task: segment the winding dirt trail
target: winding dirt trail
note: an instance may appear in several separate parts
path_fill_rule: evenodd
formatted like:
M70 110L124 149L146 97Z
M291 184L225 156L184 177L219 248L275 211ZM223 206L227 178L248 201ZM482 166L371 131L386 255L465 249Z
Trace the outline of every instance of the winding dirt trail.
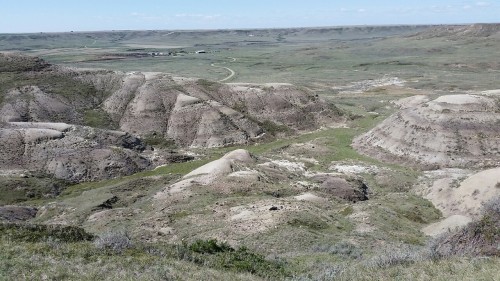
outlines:
M214 63L212 63L211 66L213 67L222 68L227 70L231 73L228 76L220 80L217 81L220 82L224 82L230 79L234 76L235 76L236 72L233 70L227 67L223 66L219 66ZM235 62L237 58L229 57L231 60L231 62ZM225 63L224 61L223 63Z

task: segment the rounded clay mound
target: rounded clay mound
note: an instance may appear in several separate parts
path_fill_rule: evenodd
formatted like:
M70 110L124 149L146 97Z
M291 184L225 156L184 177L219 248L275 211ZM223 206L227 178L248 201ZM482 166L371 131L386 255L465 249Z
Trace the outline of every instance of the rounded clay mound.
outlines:
M411 164L424 168L482 166L497 166L500 161L500 102L493 98L469 94L465 95L449 95L409 108L404 109L392 115L370 131L356 138L352 146L362 153L382 160L394 162Z

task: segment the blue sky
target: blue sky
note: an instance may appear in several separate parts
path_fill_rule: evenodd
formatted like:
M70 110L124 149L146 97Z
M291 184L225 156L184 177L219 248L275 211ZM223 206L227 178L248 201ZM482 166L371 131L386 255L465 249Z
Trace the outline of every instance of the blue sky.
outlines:
M120 0L0 0L0 33L78 31L104 30L183 29L256 28L355 25L410 24L432 24L500 22L500 0L445 0L441 1L429 0L410 1L376 0L356 0L346 1L324 0L250 0L243 1L213 0L196 1L192 0L145 0L141 1Z

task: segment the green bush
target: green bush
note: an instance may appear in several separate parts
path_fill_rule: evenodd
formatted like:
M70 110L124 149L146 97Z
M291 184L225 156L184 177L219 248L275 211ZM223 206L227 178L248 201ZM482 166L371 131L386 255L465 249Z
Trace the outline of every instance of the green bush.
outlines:
M75 226L53 225L29 224L5 223L0 223L0 237L16 241L31 242L41 242L51 240L57 240L63 242L68 242L89 241L94 239L94 235L87 233L84 229Z
M0 177L0 205L5 205L14 204L30 200L34 200L44 198L52 198L56 197L65 190L69 183L64 181L47 177L40 176L34 177L25 177L21 178L15 177Z
M466 226L455 231L446 233L439 237L431 241L430 250L433 258L437 259L449 256L500 256L500 248L499 244L500 238L500 197L496 197L486 204L483 209L483 216L477 221L471 222Z
M290 128L285 125L280 125L275 123L275 122L268 120L266 120L262 122L259 122L259 125L268 133L274 136L278 134L279 133L288 133L291 131Z
M83 124L90 127L106 129L114 129L118 128L118 126L110 117L108 113L101 109L91 109L93 110L89 110L85 111L84 116Z
M194 252L199 253L208 254L212 254L222 252L232 252L235 250L226 243L222 242L223 243L218 243L217 240L213 239L208 239L210 240L197 240L189 246L189 249Z
M177 147L174 141L175 140L165 138L160 134L159 134L155 132L145 135L143 138L144 143L147 145L165 149L174 149Z
M265 277L266 276L282 276L286 275L284 268L284 263L277 261L272 261L266 260L264 256L250 252L247 248L243 247L235 251L228 252L224 252L217 255L214 266L217 268L223 268L232 270L240 272L248 272Z
M285 264L281 261L273 261L267 260L264 256L252 252L244 246L236 250L224 242L219 243L216 239L210 239L208 240L197 240L193 243L189 245L185 244L177 247L177 257L189 261L211 267L216 269L229 270L240 272L247 272L264 277L281 277L286 276Z

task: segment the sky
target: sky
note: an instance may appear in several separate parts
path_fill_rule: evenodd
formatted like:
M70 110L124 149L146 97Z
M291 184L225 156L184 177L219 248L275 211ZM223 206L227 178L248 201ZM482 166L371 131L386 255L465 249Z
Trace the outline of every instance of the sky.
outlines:
M500 23L500 0L420 0L416 1L392 0L355 0L347 1L325 0L247 0L243 1L233 0L163 0L43 0L0 0L0 33L52 32L114 30L144 30L217 29L257 28L309 27L353 25L432 24L477 23Z

